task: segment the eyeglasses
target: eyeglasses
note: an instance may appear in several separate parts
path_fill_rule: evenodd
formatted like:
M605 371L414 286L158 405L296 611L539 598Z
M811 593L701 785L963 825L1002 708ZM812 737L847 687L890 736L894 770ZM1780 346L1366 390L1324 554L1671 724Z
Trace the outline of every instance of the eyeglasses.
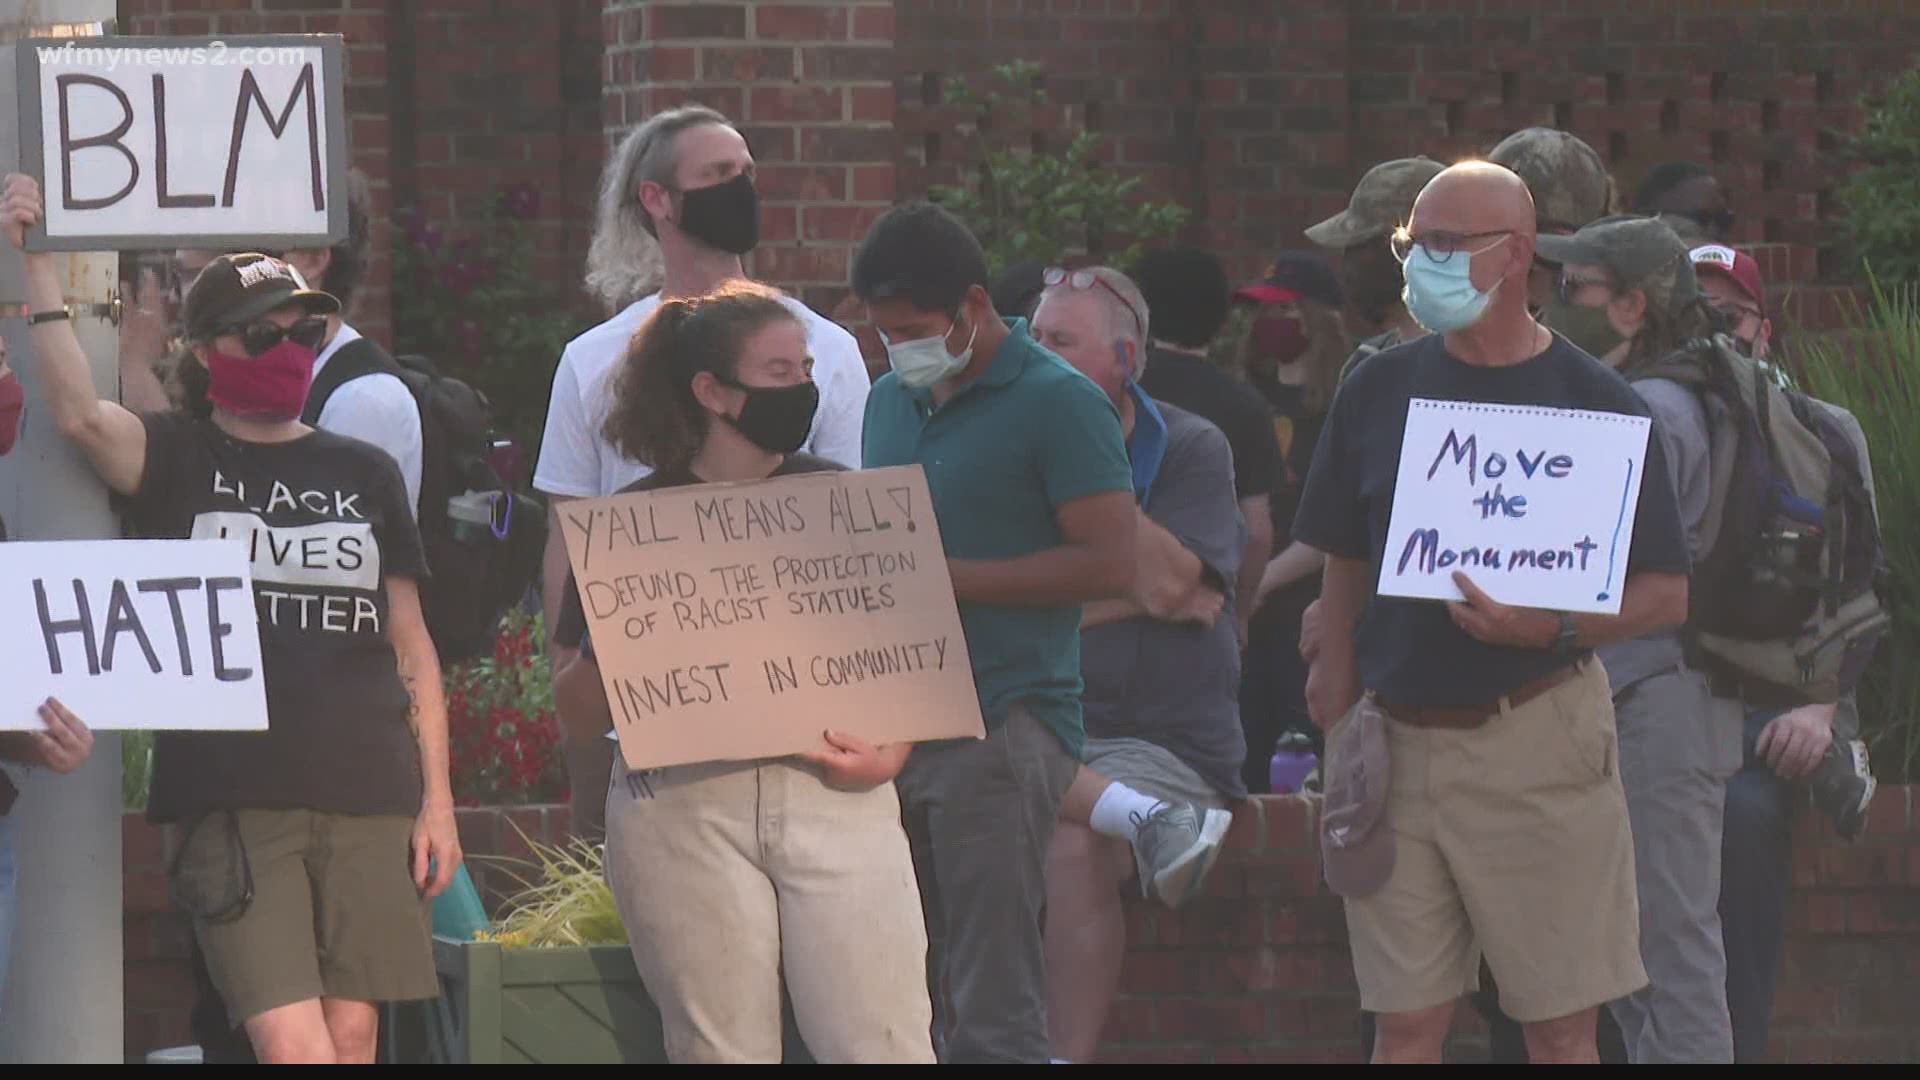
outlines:
M1759 320L1765 318L1758 309L1733 303L1710 303L1709 305L1716 314L1731 326L1737 326L1746 319Z
M1058 286L1064 283L1077 290L1085 290L1098 286L1115 298L1135 319L1140 336L1144 339L1146 335L1146 321L1138 310L1115 288L1091 270L1070 271L1059 267L1047 268L1043 275L1043 284L1049 288Z
M326 335L327 320L320 316L307 316L285 327L269 321L262 321L242 326L228 326L217 331L217 336L239 336L248 356L256 357L275 347L285 340L307 348L317 348Z
M1735 214L1729 209L1722 208L1716 211L1699 210L1683 212L1678 215L1692 220L1711 233L1729 233L1736 219Z
M1499 230L1468 233L1441 231L1422 232L1417 238L1404 226L1394 231L1390 242L1391 250L1398 261L1405 263L1410 256L1414 247L1424 248L1432 260L1439 264L1445 264L1457 253L1463 253L1470 257L1492 249L1511 236L1513 230ZM1469 247L1473 242L1487 237L1500 237L1493 242L1477 248Z
M1564 273L1557 282L1558 297L1562 303L1573 303L1573 297L1582 289L1588 287L1599 287L1611 290L1615 287L1608 278L1584 278Z

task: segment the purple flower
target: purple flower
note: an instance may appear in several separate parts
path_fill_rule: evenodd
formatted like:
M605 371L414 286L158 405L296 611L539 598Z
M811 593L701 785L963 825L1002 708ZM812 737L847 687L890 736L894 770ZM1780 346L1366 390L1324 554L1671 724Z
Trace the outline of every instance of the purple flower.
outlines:
M538 189L529 184L519 183L502 190L500 202L501 210L509 217L520 220L530 220L538 217L541 206L541 196Z

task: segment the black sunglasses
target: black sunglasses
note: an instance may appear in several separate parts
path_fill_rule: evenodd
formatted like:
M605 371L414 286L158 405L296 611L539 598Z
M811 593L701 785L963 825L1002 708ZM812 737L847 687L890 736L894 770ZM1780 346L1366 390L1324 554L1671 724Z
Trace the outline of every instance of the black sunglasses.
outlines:
M261 321L241 326L228 326L217 331L217 336L233 335L239 337L248 356L256 357L280 344L282 339L307 348L317 348L326 335L327 321L323 316L307 316L285 327L269 321Z
M1709 232L1725 233L1730 231L1736 219L1735 214L1729 209L1724 208L1716 211L1698 210L1685 213L1681 215L1694 221Z

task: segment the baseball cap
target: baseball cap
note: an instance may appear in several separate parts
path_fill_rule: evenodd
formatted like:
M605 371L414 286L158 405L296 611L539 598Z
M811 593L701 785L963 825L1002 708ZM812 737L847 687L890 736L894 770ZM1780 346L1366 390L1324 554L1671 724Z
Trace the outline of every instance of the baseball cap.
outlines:
M1391 160L1377 165L1367 171L1353 191L1347 209L1305 230L1308 239L1319 246L1332 249L1343 249L1387 235L1408 219L1417 195L1445 166L1424 156Z
M296 268L276 258L256 253L221 255L206 266L195 279L185 297L184 316L188 337L199 342L210 340L226 327L244 324L289 303L299 304L310 314L334 314L342 308L337 298L327 292L310 289Z
M1585 264L1606 267L1617 288L1644 290L1651 305L1668 312L1697 297L1698 289L1687 247L1669 226L1655 218L1617 214L1588 224L1571 236L1539 235L1535 246L1540 257L1559 264Z
M1336 894L1349 899L1363 898L1377 892L1389 880L1394 864L1394 834L1385 818L1391 767L1385 713L1370 693L1362 697L1349 716L1329 733L1320 828L1323 868L1328 885Z
M1703 271L1717 272L1729 278L1756 303L1763 317L1767 314L1764 283L1761 271L1753 256L1724 245L1706 244L1694 248L1688 253L1697 275Z
M1521 177L1533 198L1539 230L1543 233L1575 230L1611 212L1615 188L1604 161L1590 145L1568 132L1546 127L1529 127L1506 137L1489 153L1488 160L1509 169Z
M1233 294L1234 301L1264 305L1306 299L1331 308L1339 308L1344 304L1343 294L1334 271L1324 258L1314 251L1290 250L1279 253L1269 267L1263 280L1237 289Z

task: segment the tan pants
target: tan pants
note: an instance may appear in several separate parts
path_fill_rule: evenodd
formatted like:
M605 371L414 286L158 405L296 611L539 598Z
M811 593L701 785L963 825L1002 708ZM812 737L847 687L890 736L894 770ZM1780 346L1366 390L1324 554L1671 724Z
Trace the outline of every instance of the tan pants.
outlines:
M782 1047L781 980L783 972L801 1035L819 1063L933 1063L925 964L927 941L911 855L892 784L859 794L834 791L804 765L770 762L685 766L629 776L617 765L607 804L607 871L640 974L661 1011L667 1054L674 1063L780 1063Z
M1363 1010L1386 1013L1413 1012L1440 1005L1475 989L1482 954L1498 982L1503 1010L1523 1023L1551 1020L1625 996L1648 985L1639 952L1635 863L1626 801L1619 773L1613 704L1601 661L1591 658L1573 679L1473 730L1420 729L1395 721L1388 725L1390 768L1387 817L1396 844L1393 874L1380 892L1345 904Z

